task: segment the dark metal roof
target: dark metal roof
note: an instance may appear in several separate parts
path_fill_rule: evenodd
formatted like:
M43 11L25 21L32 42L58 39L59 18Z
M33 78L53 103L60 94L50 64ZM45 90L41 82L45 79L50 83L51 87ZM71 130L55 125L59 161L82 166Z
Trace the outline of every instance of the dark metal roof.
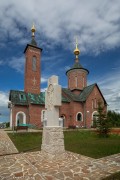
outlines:
M31 44L31 45L36 46L37 46L37 43L35 39L33 38L32 37Z
M86 101L87 98L92 91L95 85L96 84L92 84L92 85L86 87L81 91L79 95L74 94L70 89L68 89L64 88L63 90L66 95L72 100L75 101L82 102Z
M26 49L25 47L24 53L25 53L28 47L29 46L34 48L39 49L42 51L42 48L40 48L35 45L31 44L27 44Z
M83 68L81 64L78 62L74 64L70 69L66 71L66 76L68 72L75 69L81 69L87 71L88 75L89 73L89 71L87 69Z

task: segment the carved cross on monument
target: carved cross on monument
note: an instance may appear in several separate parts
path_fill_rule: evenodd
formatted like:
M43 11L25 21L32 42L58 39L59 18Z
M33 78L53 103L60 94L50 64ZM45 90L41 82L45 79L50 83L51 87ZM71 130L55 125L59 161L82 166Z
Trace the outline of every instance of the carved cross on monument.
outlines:
M61 87L62 86L58 85L58 77L56 76L52 76L48 81L48 87L45 93L45 105L47 116L47 126L43 128L43 133L41 151L43 152L43 156L45 153L45 157L52 158L60 158L64 157L65 150L64 147L64 141L63 128L59 126L59 108L61 105Z
M45 108L47 108L47 126L53 126L51 127L58 126L59 126L59 108L61 105L61 87L62 86L58 85L58 77L56 76L51 76L53 77L49 78L48 83L48 87L45 94Z

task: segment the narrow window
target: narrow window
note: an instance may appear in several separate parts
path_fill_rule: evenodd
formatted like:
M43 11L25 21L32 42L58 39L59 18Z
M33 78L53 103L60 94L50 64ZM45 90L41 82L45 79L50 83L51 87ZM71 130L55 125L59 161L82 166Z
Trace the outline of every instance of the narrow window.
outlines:
M84 76L83 79L83 88L85 86L84 81Z
M32 70L35 71L36 71L36 58L37 57L33 56L32 63Z
M70 86L70 77L69 79L69 88Z
M94 109L94 100L92 98L92 109Z
M77 75L75 78L75 84L76 88L78 83L77 82Z
M21 100L26 100L26 99L25 95L21 94L19 94L20 101Z
M96 99L95 97L94 106L96 108L97 108L97 104Z
M82 121L82 115L83 114L79 113L77 115L77 121Z

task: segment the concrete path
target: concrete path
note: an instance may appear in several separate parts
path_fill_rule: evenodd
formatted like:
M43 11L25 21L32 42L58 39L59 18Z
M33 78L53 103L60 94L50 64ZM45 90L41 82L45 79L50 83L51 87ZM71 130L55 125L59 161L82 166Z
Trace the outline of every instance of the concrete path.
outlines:
M18 151L11 140L10 139L6 132L5 131L0 129L0 155L18 153Z
M107 157L99 159L95 159L87 157L77 154L69 152L66 151L65 156L65 158L61 159L57 159L49 160L42 154L43 153L39 151L37 152L25 153L10 155L4 156L0 156L0 180L12 180L16 179L21 180L99 180L106 176L110 175L110 174L115 172L120 171L120 154L114 155ZM3 132L2 138L7 139L5 142L9 139L6 134L6 133ZM4 134L6 136L3 138ZM10 143L5 143L8 144Z

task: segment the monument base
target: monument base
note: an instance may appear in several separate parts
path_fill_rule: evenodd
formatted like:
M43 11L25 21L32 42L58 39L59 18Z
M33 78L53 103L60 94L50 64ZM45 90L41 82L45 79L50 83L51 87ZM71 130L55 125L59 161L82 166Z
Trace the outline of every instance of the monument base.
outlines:
M44 127L43 130L42 142L41 151L43 154L44 155L49 158L63 158L65 153L64 145L64 141L63 128L61 127Z

